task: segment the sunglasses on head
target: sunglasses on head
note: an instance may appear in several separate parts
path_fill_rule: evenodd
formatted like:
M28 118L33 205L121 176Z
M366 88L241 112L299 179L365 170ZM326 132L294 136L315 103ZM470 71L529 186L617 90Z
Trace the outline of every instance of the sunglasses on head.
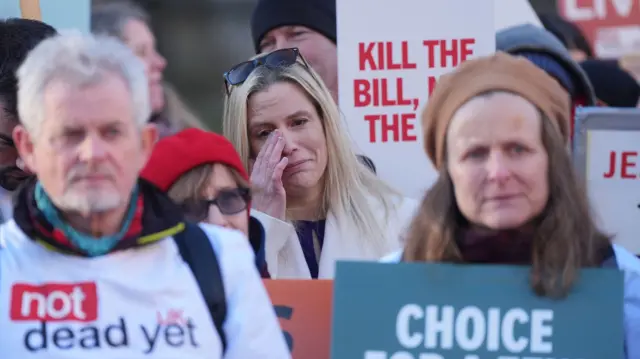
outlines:
M237 188L235 189L227 189L219 191L217 196L212 199L202 199L188 200L182 204L182 208L185 215L190 220L198 222L205 220L208 216L210 207L215 205L223 215L234 215L247 209L249 201L251 200L250 190L247 188Z
M240 63L234 66L223 75L227 94L230 92L230 86L241 84L248 78L255 69L261 66L264 66L272 68L279 67L287 67L296 63L298 57L300 57L305 67L309 67L303 56L301 56L298 48L288 48L274 51L251 60Z

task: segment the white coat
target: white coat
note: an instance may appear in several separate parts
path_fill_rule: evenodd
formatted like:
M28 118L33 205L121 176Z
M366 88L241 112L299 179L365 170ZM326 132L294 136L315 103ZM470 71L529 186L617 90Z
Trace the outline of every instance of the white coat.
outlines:
M311 275L306 262L299 239L292 224L277 219L258 211L253 210L250 214L259 220L265 229L266 241L266 262L271 277L275 279L311 279ZM346 216L329 211L326 220L323 245L320 253L318 279L330 279L334 277L336 260L378 260L383 255L376 252L375 244L368 245L366 240L352 222L348 221ZM415 214L418 205L417 201L409 198L405 198L396 202L396 212L391 214L385 223L384 211L379 201L371 199L371 204L379 224L387 225L384 235L386 248L397 249L402 248L402 240L404 232L408 227Z

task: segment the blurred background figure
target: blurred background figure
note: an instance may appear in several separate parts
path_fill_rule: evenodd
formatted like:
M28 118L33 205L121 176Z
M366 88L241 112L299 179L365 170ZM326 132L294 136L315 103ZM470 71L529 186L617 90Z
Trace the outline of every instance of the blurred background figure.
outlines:
M262 53L280 49L297 47L311 66L320 76L330 91L337 104L338 100L338 70L336 16L336 5L334 0L259 0L253 11L251 19L251 30L256 53Z
M571 56L575 61L580 62L594 57L593 50L578 26L566 20L556 13L548 13L539 15L540 20L547 31L551 32L555 36L561 41L564 46L568 49Z
M25 169L24 164L19 158L12 136L13 129L20 123L17 107L17 99L18 83L16 72L30 51L44 39L57 33L53 27L38 21L23 19L0 20L0 187L0 223L12 217L13 209L10 192L16 190L30 175Z
M582 62L580 65L587 74L594 88L597 97L601 105L612 107L638 107L640 96L640 86L636 80L626 71L620 67L618 60L607 60L593 59Z
M163 81L163 74L167 64L166 60L157 50L155 37L150 28L150 17L142 8L132 2L124 0L95 3L92 8L91 21L92 32L98 34L105 34L119 38L144 62L149 84L150 99L153 113L149 121L157 125L161 137L169 135L188 127L202 127L200 122L187 107L173 88L168 87Z

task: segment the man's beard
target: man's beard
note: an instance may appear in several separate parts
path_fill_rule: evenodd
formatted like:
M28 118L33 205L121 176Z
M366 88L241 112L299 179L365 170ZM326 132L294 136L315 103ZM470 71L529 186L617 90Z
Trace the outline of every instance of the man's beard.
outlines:
M73 188L69 188L63 195L56 200L52 199L58 208L62 210L81 213L90 213L94 214L107 212L117 208L122 202L121 195L115 190L105 190L101 189L82 191L78 191Z
M88 165L79 165L72 168L67 174L66 181L67 187L61 196L56 199L52 198L57 207L63 210L88 214L89 213L102 213L115 209L122 204L123 198L116 188L112 187L103 187L101 186L96 188L88 187L82 190L76 187L83 177L93 175L100 175L109 180L114 180L108 168L103 166L95 167Z

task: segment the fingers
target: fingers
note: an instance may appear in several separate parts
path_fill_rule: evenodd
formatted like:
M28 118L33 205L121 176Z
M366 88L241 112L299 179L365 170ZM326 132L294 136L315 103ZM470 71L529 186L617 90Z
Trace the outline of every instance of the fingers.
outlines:
M276 133L276 137L275 142L272 148L268 162L268 168L273 170L280 162L282 158L282 153L284 149L285 142L284 139L280 133Z
M267 160L270 156L271 151L276 138L275 130L268 136L267 140L261 148L255 161L254 167L257 173L264 173L267 169Z
M280 185L282 184L282 180L283 172L288 164L288 158L284 156L276 165L272 176L272 180Z

